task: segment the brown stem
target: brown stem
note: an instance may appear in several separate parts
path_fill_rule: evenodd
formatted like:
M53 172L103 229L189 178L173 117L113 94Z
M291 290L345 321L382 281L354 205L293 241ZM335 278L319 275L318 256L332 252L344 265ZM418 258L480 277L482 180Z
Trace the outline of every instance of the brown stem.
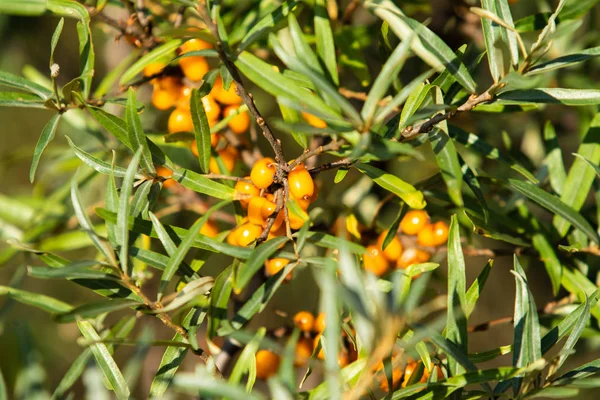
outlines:
M217 26L211 17L205 0L200 0L196 9L212 34L216 39L216 49L219 55L220 60L230 73L236 85L236 91L256 121L273 150L275 155L275 159L278 164L278 180L281 181L284 177L288 169L284 156L280 141L276 138L271 129L262 116L255 103L251 94L246 91L239 72L237 68L230 59L223 48ZM280 169L284 173L279 173Z
M351 166L355 161L353 161L348 158L344 158L310 169L309 172L311 175L315 175L323 171L339 168L347 168Z
M338 90L340 94L347 98L352 99L360 100L364 102L368 100L368 94L363 92L359 92L353 91L349 89L341 87ZM389 100L385 98L378 100L378 105L383 107L389 103ZM400 108L394 106L393 111L398 112L400 111Z
M360 0L352 0L347 7L341 19L342 24L347 24L351 23L352 17L354 13L360 4Z
M325 145L322 145L310 150L305 151L305 152L294 160L289 166L290 169L292 169L301 163L310 158L314 156L319 155L328 151L334 151L339 149L345 142L344 140L335 140Z

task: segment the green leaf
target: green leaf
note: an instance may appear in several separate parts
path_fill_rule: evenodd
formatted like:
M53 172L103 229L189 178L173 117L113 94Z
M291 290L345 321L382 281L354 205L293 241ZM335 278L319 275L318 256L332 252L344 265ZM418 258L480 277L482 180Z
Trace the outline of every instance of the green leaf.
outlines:
M10 87L22 90L36 95L36 98L40 98L44 100L48 99L53 96L53 92L45 87L38 84L30 81L24 78L4 71L0 71L0 85L4 85Z
M528 285L527 279L518 259L515 254L514 259L514 271L512 271L515 276L516 286L516 290L514 316L514 341L513 364L516 367L526 367L542 357L541 348L540 329L537 311L534 299ZM521 384L521 379L517 379L512 384L517 392Z
M513 67L516 68L519 62L519 49L517 37L517 34L514 29L514 24L512 15L509 4L507 0L495 0L496 6L496 12L498 15L511 29L506 28L504 32L507 37L508 45Z
M399 128L401 131L407 127L409 119L417 112L425 100L431 89L434 89L433 85L421 83L418 84L410 94L407 99L400 113Z
M465 263L460 240L460 234L458 222L456 215L453 215L450 223L448 243L448 289L446 329L446 338L454 343L466 353L468 348L467 323L467 317L468 313L467 306L465 267ZM450 374L457 375L464 371L457 362L453 360L449 360Z
M368 123L372 120L374 115L377 110L379 102L386 94L392 82L398 75L409 55L410 46L413 38L412 36L401 42L392 53L381 69L381 71L375 80L369 92L367 99L364 104L361 113L362 118Z
M481 21L483 34L485 41L485 46L491 75L496 84L501 79L504 74L503 55L499 47L502 46L502 40L503 28L489 18L481 16ZM482 0L481 3L482 8L496 17L496 1L492 0Z
M327 9L327 5L325 0L316 0L314 4L314 24L317 52L327 71L330 78L336 86L339 85L339 80L337 68L335 45L331 26Z
M579 52L560 57L554 59L534 66L524 76L529 76L571 66L577 63L583 62L600 56L600 47L595 47L586 49Z
M458 154L454 145L448 134L448 129L447 120L436 126L429 134L429 141L435 157L436 161L448 190L448 194L452 200L458 207L462 207L464 204L462 196L462 192L463 176ZM441 90L435 87L435 96L438 103L443 101Z
M17 302L35 307L51 313L61 313L70 311L73 307L70 305L60 300L39 293L35 293L6 286L0 286L0 295L5 295L17 301Z
M288 26L296 57L303 60L307 66L320 75L325 75L325 73L317 56L312 49L305 38L304 34L294 14L290 13L288 17ZM280 39L284 41L283 32L280 32ZM314 86L309 80L307 87ZM297 78L303 78L303 76L294 76ZM292 71L298 73L296 71Z
M562 152L556 137L556 133L551 121L547 121L544 128L544 141L547 153L544 163L548 168L548 174L552 188L557 194L561 194L567 178L562 157Z
M106 175L110 175L114 172L114 176L122 178L126 175L126 169L115 165L113 170L112 166L108 163L95 157L89 153L76 146L68 136L65 136L68 142L70 147L74 150L75 154L80 160L93 169L98 172ZM136 172L135 179L140 179L144 178L144 175L137 173Z
M110 384L118 399L128 400L130 392L126 382L122 374L105 344L99 343L101 339L90 323L86 321L78 321L77 324L84 338L90 341L99 342L90 345L90 348L99 367Z
M33 94L26 93L20 92L0 92L0 107L8 107L31 108L46 109L45 102L37 96Z
M205 173L209 172L209 165L211 154L211 133L206 114L202 101L201 95L197 89L193 89L191 101L191 112L194 129L194 134L196 142L196 148L198 152L198 159L201 171Z
M577 1L572 1L566 4L562 10L559 15L560 19L572 19L577 18L585 14L593 7L598 3L598 0L581 0Z
M254 248L250 256L246 262L240 265L237 271L237 275L235 279L234 289L238 294L243 289L244 289L251 279L261 268L266 260L274 253L278 250L278 248L290 239L285 236L284 236L274 238L263 243Z
M34 181L36 170L40 160L42 154L49 143L53 140L58 124L60 120L61 114L55 114L48 122L44 127L36 145L33 156L32 163L29 176L30 182Z
M121 268L125 274L129 275L129 238L128 219L130 215L129 199L131 195L135 177L142 152L142 148L139 148L130 162L125 176L122 183L119 201L119 206L117 212L116 235L116 239L120 246L120 250L119 257L121 265Z
M216 378L204 369L198 368L195 373L181 373L176 375L173 380L173 386L179 391L194 396L200 396L203 398L210 398L221 397L233 400L262 400L265 398L257 393L247 393L243 387L236 385L232 385L228 383L220 378Z
M54 316L55 320L60 323L66 323L93 318L101 314L108 313L128 308L136 307L142 305L139 301L127 299L111 299L82 305L67 312L59 313Z
M64 18L61 18L58 23L52 36L51 41L51 52L49 61L49 65L51 68L54 63L54 53L64 26Z
M496 148L492 146L476 135L465 131L458 127L453 125L449 125L448 135L454 140L464 145L468 148L474 150L488 158L494 160L509 164L510 167L517 172L533 183L538 183L538 181L533 174L517 162L509 157L504 155Z
M559 370L566 360L571 354L574 350L575 346L580 338L583 331L587 324L590 319L590 305L588 299L586 295L586 299L583 304L584 308L581 317L577 321L573 327L572 331L565 343L561 351L557 363L556 361L555 371Z
M122 76L119 82L120 85L125 85L131 81L148 65L167 57L177 49L183 42L181 39L173 39L153 49L142 57L130 67L127 70Z
M85 208L81 202L77 185L77 181L74 177L71 184L71 198L74 210L79 223L83 229L90 237L94 246L99 250L113 266L119 266L113 250L108 243L99 237L96 233L86 213Z
M595 177L596 169L585 160L587 159L594 165L600 164L600 113L597 113L591 123L586 133L583 138L577 152L582 157L576 157L568 173L560 198L563 203L571 207L574 211L579 211L584 204L589 192ZM566 220L562 218L554 217L553 224L560 236L564 237L567 233L570 227L570 223Z
M254 24L241 41L238 47L238 51L241 52L256 41L270 32L275 29L276 26L287 17L290 12L297 4L295 0L286 0L273 11L263 16L258 22Z
M249 341L241 352L229 376L228 382L231 384L239 384L243 376L246 372L251 370L251 364L255 364L255 355L259 348L259 346L265 335L266 329L263 327L258 329L256 335Z
M127 147L132 148L128 135L127 126L125 121L118 117L107 112L102 109L89 106L86 106L87 109L101 126L105 128L109 132L122 143L126 145Z
M202 227L206 222L210 216L210 214L206 214L196 221L189 230L187 236L182 241L175 252L171 256L169 259L169 263L166 267L161 277L161 284L158 293L158 301L160 301L165 288L172 278L187 254L197 236L198 236Z
M142 126L140 117L138 114L135 106L136 102L136 98L135 91L131 88L129 88L127 101L126 114L126 122L129 140L133 149L137 152L140 147L141 149L141 165L148 173L155 173L154 165L152 160L152 156L148 144L148 140L144 133Z
M287 52L275 36L271 34L269 39L274 50L277 55L289 68L306 76L313 82L319 91L326 95L334 101L352 121L355 126L359 126L362 122L359 114L351 103L338 92L336 88L331 85L323 76L316 72L301 59ZM297 97L301 98L300 102L305 104L311 107L307 100L309 100L310 96L302 96L307 90L301 89L293 94L292 98ZM318 112L325 113L329 111L336 112L330 107L326 105L327 109L317 109ZM267 91L267 87L262 87Z
M227 309L233 286L234 272L235 263L234 263L221 272L216 279L213 287L211 291L210 300L209 318L207 330L207 335L209 339L214 337L222 320L227 320Z
M80 261L78 262L72 263L61 268L47 267L28 267L28 274L33 277L43 279L116 279L117 277L108 273L95 269L89 268L99 263L95 261Z
M466 305L465 316L467 320L472 313L479 298L487 281L490 272L493 265L494 260L489 260L478 276L473 283L469 288L466 293L465 297Z
M554 196L534 185L517 180L509 179L507 182L509 186L523 194L530 199L557 215L562 217L567 221L579 229L591 240L600 244L600 239L597 233L591 226L587 220L571 207L561 201L558 197Z
M311 111L319 113L334 120L339 120L338 113L334 110L318 97L300 86L295 82L282 74L273 70L270 64L245 51L236 58L235 64L242 73L251 81L273 96L288 98L306 107Z
M425 207L426 203L422 192L417 190L411 185L394 175L367 164L360 163L355 165L357 169L371 178L376 183L383 188L399 196L410 208L421 209Z
M181 168L173 171L172 178L189 189L213 197L224 200L233 200L235 192L233 188L220 183L215 182L199 174L187 169Z
M552 284L553 293L556 297L560 288L562 277L562 265L556 254L555 250L548 237L544 233L538 232L533 235L531 239L533 245L540 254L540 255Z
M115 84L119 78L130 65L139 57L141 49L132 49L129 54L125 57L114 67L108 72L98 85L93 94L93 98L101 98L107 94Z
M581 155L576 153L573 153L573 155L584 161L590 166L593 168L596 173L596 174L600 179L600 166L597 165L593 163L593 162Z
M535 103L550 104L561 104L569 106L576 106L595 105L600 104L600 90L594 89L576 89L554 88L538 88L534 89L520 90L505 91L495 98L505 104Z
M388 22L390 27L398 37L406 41L411 35L415 34L416 36L411 45L413 51L424 61L436 70L440 72L447 68L450 73L455 77L457 81L471 93L476 93L476 84L464 64L457 59L453 51L447 46L445 42L429 29L417 21L413 19L406 17L398 7L390 0L372 0L366 5L379 17Z

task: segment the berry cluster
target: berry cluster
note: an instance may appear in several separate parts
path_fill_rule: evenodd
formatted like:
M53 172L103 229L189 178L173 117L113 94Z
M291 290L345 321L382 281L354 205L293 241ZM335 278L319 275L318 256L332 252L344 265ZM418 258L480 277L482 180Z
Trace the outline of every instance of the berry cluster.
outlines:
M322 334L325 329L325 314L321 313L316 316L308 311L301 311L294 315L293 320L295 327L299 329L302 335L296 344L295 353L294 366L299 367L303 367L307 365L310 360L313 353L319 344L320 339ZM280 357L272 351L266 350L261 350L256 353L256 361L257 377L261 379L266 379L274 375L278 370L280 362ZM357 359L357 353L352 343L348 339L344 331L343 336L343 347L338 356L338 363L342 368ZM325 355L322 349L316 355L318 359L323 360Z
M384 241L389 231L384 231L378 237L376 243L367 246L367 252L363 258L364 268L377 276L381 276L388 272L390 265L395 263L396 268L405 269L410 265L427 262L431 258L431 253L415 246L405 249L398 235L394 235L391 241L384 247ZM419 210L409 210L400 222L400 230L404 235L411 236L417 236L416 240L416 244L421 247L435 247L443 245L447 241L449 229L447 224L442 221L430 223L430 217L425 211Z
M209 70L209 66L205 58L201 56L188 56L178 59L179 67L183 76L168 75L155 77L151 82L153 84L152 103L158 110L167 110L175 107L168 118L168 133L189 132L194 130L190 107L192 88L196 83L201 81ZM239 110L242 100L236 93L234 82L226 91L224 87L221 78L217 77L209 94L202 98L202 102L210 127L214 126L221 118L230 117L226 125L236 134L244 134L250 126L250 118L248 112ZM221 158L226 169L231 173L238 157L238 152L234 147L227 144L219 146L221 136L214 134L211 138L211 143ZM179 54L202 50L211 49L212 45L199 39L192 39L185 42L179 49ZM149 65L144 70L144 76L149 77L159 74L165 69L166 64L157 62ZM211 172L217 174L222 172L215 158L211 158L209 167ZM192 142L191 150L197 158L196 144Z
M392 370L391 382L392 384L392 390L396 390L399 386L404 388L411 384L428 382L434 370L436 374L436 380L444 379L444 375L440 366L432 363L427 369L421 361L408 360L401 365L395 366ZM376 366L375 371L380 389L386 392L389 392L389 383L384 371L383 361ZM397 359L392 359L393 363L397 362Z

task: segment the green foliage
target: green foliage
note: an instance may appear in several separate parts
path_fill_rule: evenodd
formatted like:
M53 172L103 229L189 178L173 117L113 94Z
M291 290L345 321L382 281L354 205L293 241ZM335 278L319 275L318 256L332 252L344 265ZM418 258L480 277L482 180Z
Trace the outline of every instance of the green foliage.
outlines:
M385 0L216 2L180 0L150 1L3 0L1 14L54 19L51 33L37 39L49 53L49 72L24 67L23 76L0 70L0 106L49 110L30 156L29 180L36 185L31 196L0 194L0 267L14 276L0 287L0 331L17 332L23 347L21 363L1 360L0 397L78 398L111 390L117 398L182 396L239 399L474 398L568 398L599 387L600 360L591 358L598 345L600 228L600 90L595 89L600 42L593 32L598 1L519 2L484 0L450 19L453 36L426 2ZM11 307L34 307L55 324L76 324L81 336L66 355L54 350L71 365L63 370L43 370L57 359L41 362L22 318L13 324ZM480 332L504 324L513 336L512 343L480 342L476 353L468 353ZM511 316L473 325L490 311L482 299L496 292L493 313L514 302ZM77 34L78 66L60 65L73 26ZM293 319L292 296L298 309L314 311L318 324L309 329ZM113 60L111 30L133 47L123 59ZM511 256L515 295L500 283L506 256ZM47 281L79 287L70 297L43 284ZM149 367L149 348L163 346L161 362ZM139 388L141 370L152 368L150 388ZM411 234L409 215L420 215L424 225ZM267 184L258 185L262 157L272 157L263 170ZM173 107L184 116L182 121L163 112ZM136 346L127 358L120 351L126 344ZM50 339L43 338L39 349L51 349ZM51 392L44 381L56 373ZM251 196L239 188L256 184ZM479 364L492 361L497 367L484 368Z

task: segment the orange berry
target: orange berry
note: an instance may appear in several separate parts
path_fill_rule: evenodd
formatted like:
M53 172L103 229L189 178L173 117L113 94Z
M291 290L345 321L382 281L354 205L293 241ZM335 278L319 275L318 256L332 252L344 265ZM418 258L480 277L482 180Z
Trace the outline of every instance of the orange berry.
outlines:
M219 230L216 224L213 222L209 220L203 224L200 230L200 233L206 236L213 238L219 234Z
M311 332L314 326L315 318L313 314L307 311L301 311L296 313L293 319L295 325L303 332Z
M273 239L273 238L286 235L286 230L285 225L281 223L278 229L271 229L268 235L267 240L267 241ZM282 248L284 244L283 244L278 248ZM281 220L283 221L283 217ZM282 215L281 212L280 215ZM276 222L277 224L277 219Z
M235 186L234 189L237 193L245 195L256 196L260 195L260 190L250 182L242 181L238 181ZM249 203L252 197L248 198L242 199L241 198L240 203L246 207ZM249 177L245 177L245 179L249 179ZM217 135L212 135L215 136Z
M208 121L214 121L218 120L221 111L220 107L217 103L212 96L208 95L201 98L202 102Z
M161 62L155 62L148 64L143 70L143 76L146 77L152 76L157 74L161 72L166 66L166 64Z
M305 112L301 112L302 117L312 126L318 128L326 128L327 126L326 122L319 118L309 113Z
M306 365L310 359L312 355L313 349L313 345L311 340L307 338L300 338L297 343L295 349L295 355L294 366L299 367Z
M349 364L349 354L347 350L343 349L338 353L338 364L341 369Z
M247 246L258 238L262 232L263 228L259 225L255 225L250 223L245 223L239 227L237 242L239 246L245 247Z
M227 243L231 245L238 246L239 246L239 228L241 227L237 226L239 227L234 227L229 233L226 239Z
M402 384L402 388L407 387L412 375L417 367L421 362L414 362L414 361L407 364L404 371L404 376ZM421 377L418 383L423 383L427 382L430 376L429 369L425 368ZM443 374L439 367L431 365L435 368L439 379L443 378ZM440 376L441 373L441 378Z
M156 176L166 178L171 176L173 172L169 169L165 167L161 166L157 166L156 169ZM170 179L167 179L162 182L162 186L166 189L167 189L171 188L177 184L177 182L173 179L168 178Z
M405 269L411 265L423 263L428 262L431 256L429 252L419 249L413 248L409 248L404 251L401 256L397 261L396 267L398 268Z
M398 367L392 369L392 389L396 388L400 382L403 375L402 369ZM386 375L382 371L382 375L377 379L381 382L379 386L382 391L389 392L389 384ZM383 363L381 363L379 369L383 371Z
M282 227L283 229L283 233L281 234L276 235L279 236L285 235L285 227L283 224L284 220L284 216L283 211L280 211L275 218L275 220L270 230L270 232L278 232ZM267 227L267 223L266 219L262 226ZM263 208L264 210L264 205Z
M431 246L431 247L443 245L447 241L448 237L449 229L447 223L440 221L433 224L429 224L424 227L418 234L417 239L418 244L422 246Z
M235 88L235 83L233 81L228 91L224 90L221 77L219 75L215 81L211 93L218 102L222 104L229 105L237 105L241 104L242 100L237 94Z
M270 158L263 158L255 163L250 173L250 177L255 186L260 189L264 189L270 186L273 182L276 169L274 160Z
M229 172L233 171L238 154L237 150L233 146L229 146L224 149L217 152L221 158L226 169ZM209 169L211 173L218 174L224 172L220 170L219 165L216 158L211 157L209 164Z
M155 87L152 93L151 101L154 107L160 110L166 110L174 106L177 99L177 95L170 90L162 89Z
M280 357L272 351L266 350L260 350L255 354L256 360L256 377L259 379L267 379L276 374L278 370L280 363Z
M291 195L298 199L308 199L314 194L315 188L314 182L309 172L304 168L297 168L290 172L288 176L289 190Z
M421 210L409 210L405 215L400 223L400 227L403 233L407 235L415 235L419 233L429 222L429 216L425 211Z
M177 107L183 109L190 109L191 96L192 92L192 88L188 86L182 85L180 90L178 94L177 103Z
M262 214L262 208L264 203L268 201L264 197L256 196L251 198L248 204L248 217L250 222L254 224L261 225L266 221Z
M225 108L223 112L223 117L227 117L231 115L236 115L228 121L228 126L233 132L237 134L241 134L247 131L250 125L250 119L249 115L247 111L245 111L238 113L239 106L234 105L230 105Z
M384 256L382 251L377 246L371 245L367 247L367 252L363 256L364 269L371 272L377 276L382 276L387 272L389 263L386 257Z
M195 51L207 49L212 49L213 47L211 43L195 38L191 38L193 39L188 40L181 45L179 49L181 53L181 54L192 51Z
M265 271L267 275L268 276L272 276L276 274L284 268L290 261L286 259L282 258L272 258L274 259L269 259L265 261Z
M401 257L403 249L402 244L396 235L393 238L388 244L384 250L383 247L383 243L388 231L383 231L379 236L377 240L377 247L383 251L383 255L390 261L395 262Z
M265 201L262 206L261 213L261 214L263 218L267 218L271 216L275 211L277 207L277 205L272 201L265 197Z
M211 145L212 147L216 147L218 144L220 139L220 135L216 134L211 134ZM209 122L209 127L210 125L210 120Z
M326 319L325 313L321 312L317 316L314 323L313 330L318 333L322 333L325 329L326 325Z
M181 109L176 107L171 113L168 120L168 129L169 133L184 132L189 132L193 131L193 122L189 110Z
M302 227L306 221L300 216L296 214L290 210L288 210L288 214L290 226L291 229L297 230L301 228L303 228Z
M164 76L166 77L157 78L156 81L155 88L157 87L161 89L172 91L177 96L181 89L181 84L180 80L176 77L172 76Z

